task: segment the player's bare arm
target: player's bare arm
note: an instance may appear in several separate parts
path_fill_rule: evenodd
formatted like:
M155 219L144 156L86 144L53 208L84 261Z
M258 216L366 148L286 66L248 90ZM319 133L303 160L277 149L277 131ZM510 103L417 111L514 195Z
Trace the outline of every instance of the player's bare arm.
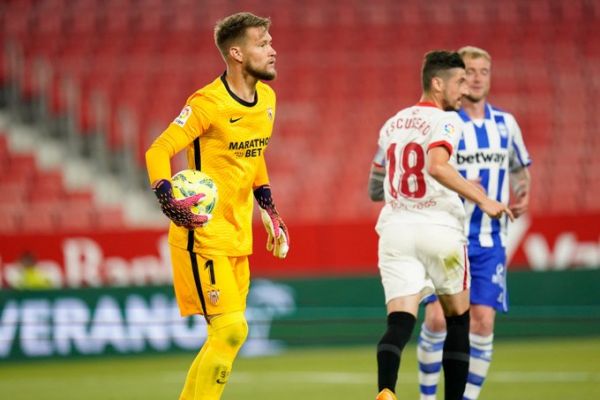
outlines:
M448 163L450 155L444 146L431 148L428 152L428 173L441 184L450 189L456 192L461 196L475 203L488 215L493 218L500 218L505 212L512 221L514 217L510 209L505 205L489 198L479 189L460 175L457 170Z
M528 169L524 167L510 173L510 183L515 197L511 201L510 208L516 219L528 211L530 187L531 178Z
M371 167L369 178L368 188L369 196L372 201L384 201L384 189L383 184L385 176L385 169L383 166L373 163Z
M468 182L469 182L475 186L478 189L484 193L486 193L486 190L481 183L481 178L476 178L478 179L469 179Z

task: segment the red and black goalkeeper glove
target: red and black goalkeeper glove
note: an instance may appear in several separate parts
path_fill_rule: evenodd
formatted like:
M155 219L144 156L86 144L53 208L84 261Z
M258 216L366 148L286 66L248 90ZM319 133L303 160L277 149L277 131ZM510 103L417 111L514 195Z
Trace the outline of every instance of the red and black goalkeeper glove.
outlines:
M178 226L184 227L191 230L202 226L206 224L211 217L206 214L195 214L191 212L191 207L200 201L205 195L199 194L179 200L175 199L173 194L171 182L163 178L154 185L153 190L158 199L163 213Z
M290 239L288 230L276 209L272 199L270 186L264 185L254 189L254 195L260 207L261 215L262 220L268 235L266 247L268 251L272 252L275 257L281 258L285 258L289 250Z

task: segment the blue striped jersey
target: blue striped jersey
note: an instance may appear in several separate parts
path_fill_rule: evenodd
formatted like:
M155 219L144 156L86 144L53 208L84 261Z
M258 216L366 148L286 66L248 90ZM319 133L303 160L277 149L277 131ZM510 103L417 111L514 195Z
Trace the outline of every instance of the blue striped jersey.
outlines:
M469 180L479 179L481 184L485 189L489 197L506 204L509 202L509 173L531 165L531 160L522 137L521 131L514 117L510 114L485 103L485 119L477 121L472 121L463 108L458 112L464 123L463 132L458 144L456 156L457 168L464 177ZM508 217L504 216L499 220L490 219L479 207L465 199L466 224L466 232L470 244L478 244L483 247L505 246Z

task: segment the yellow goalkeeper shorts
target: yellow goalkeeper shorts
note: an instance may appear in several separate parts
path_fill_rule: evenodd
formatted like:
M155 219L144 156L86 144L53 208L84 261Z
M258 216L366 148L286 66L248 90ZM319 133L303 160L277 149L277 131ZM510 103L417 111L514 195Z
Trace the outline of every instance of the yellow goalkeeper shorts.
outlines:
M248 256L236 257L203 255L170 245L172 264L174 289L181 315L186 316L197 314L209 316L237 311L245 311L250 279Z

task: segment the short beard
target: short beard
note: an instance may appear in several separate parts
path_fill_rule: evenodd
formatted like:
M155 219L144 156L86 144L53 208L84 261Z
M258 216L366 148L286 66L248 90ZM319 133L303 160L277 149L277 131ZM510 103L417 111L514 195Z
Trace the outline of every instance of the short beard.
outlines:
M481 100L485 98L485 95L480 97L475 97L468 95L466 95L465 98L469 101L473 103L477 103L481 101Z
M261 80L270 81L274 80L277 74L275 70L274 72L260 71L258 70L253 68L252 66L248 65L246 68L247 73L249 74L255 78Z
M446 111L457 111L461 108L460 107L456 107L456 102L455 105L450 104L449 102L445 101L443 105L443 110Z

